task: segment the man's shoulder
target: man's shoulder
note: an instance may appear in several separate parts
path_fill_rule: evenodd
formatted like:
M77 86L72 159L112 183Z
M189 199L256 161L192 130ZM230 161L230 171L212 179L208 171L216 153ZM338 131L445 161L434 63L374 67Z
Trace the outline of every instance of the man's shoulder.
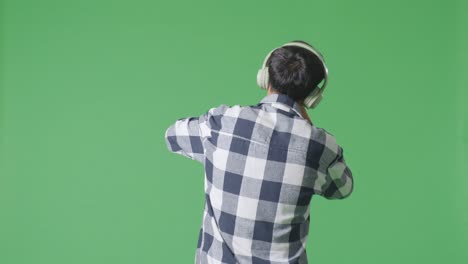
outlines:
M322 137L324 145L330 153L328 154L330 155L332 159L337 155L340 153L341 146L339 144L335 135L330 132L330 131L323 128L317 128L317 130L319 130L322 135L321 137Z
M211 115L223 115L228 109L233 107L233 106L225 104L222 104L215 106L209 109L208 112Z
M208 110L208 114L214 116L224 115L229 116L238 116L239 113L244 109L251 108L253 108L257 105L250 105L230 104L220 104L220 105L213 107Z

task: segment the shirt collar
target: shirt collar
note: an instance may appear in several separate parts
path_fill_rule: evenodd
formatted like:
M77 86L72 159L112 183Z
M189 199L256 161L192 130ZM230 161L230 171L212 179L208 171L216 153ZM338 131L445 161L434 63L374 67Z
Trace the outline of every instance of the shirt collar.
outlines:
M263 97L259 103L259 104L266 103L270 103L272 106L283 110L292 112L292 111L296 112L299 116L303 117L301 113L301 106L293 99L287 95L285 94L273 93L268 95L267 94L264 98Z

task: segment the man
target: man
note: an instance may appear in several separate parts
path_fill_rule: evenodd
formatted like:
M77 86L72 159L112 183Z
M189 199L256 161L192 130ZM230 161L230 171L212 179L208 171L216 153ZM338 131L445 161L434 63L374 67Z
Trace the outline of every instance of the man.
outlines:
M314 194L330 199L342 199L349 196L353 189L353 179L351 171L344 160L343 149L338 145L334 136L323 129L315 126L310 119L304 106L304 100L324 78L325 70L318 55L299 46L283 46L273 51L266 61L269 75L267 95L256 105L244 106L236 105L232 106L222 105L212 108L201 116L179 119L166 130L165 137L167 146L170 151L203 163L205 172L205 203L202 225L200 229L195 258L195 263L293 263L304 264L308 263L306 248L310 220L309 207L311 199ZM302 41L293 41L297 43L309 44Z

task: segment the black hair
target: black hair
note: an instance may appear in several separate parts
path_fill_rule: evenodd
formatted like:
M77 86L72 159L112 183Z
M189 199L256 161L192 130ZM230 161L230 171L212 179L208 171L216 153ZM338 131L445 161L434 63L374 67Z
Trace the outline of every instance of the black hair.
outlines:
M325 70L320 59L312 52L301 47L293 46L287 46L278 48L274 51L266 62L266 66L268 67L269 79L272 88L280 93L287 95L296 101L302 100L310 94L313 90L324 78L325 74ZM311 46L306 41L296 40L292 42L299 42Z

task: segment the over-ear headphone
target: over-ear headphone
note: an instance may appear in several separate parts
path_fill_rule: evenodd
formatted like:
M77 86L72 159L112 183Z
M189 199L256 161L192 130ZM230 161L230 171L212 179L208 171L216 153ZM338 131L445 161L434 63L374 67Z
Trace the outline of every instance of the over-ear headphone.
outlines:
M320 52L316 50L313 46L309 45L299 42L295 41L291 41L281 46L280 48L286 46L295 46L300 47L306 49L310 51L318 57L322 63L324 70L324 81L321 87L317 86L312 91L304 100L304 105L308 108L315 108L319 103L321 101L323 92L327 84L328 78L328 70L325 64L324 59ZM257 77L257 83L260 88L264 89L268 89L269 80L269 76L268 67L266 67L266 63L268 59L274 51L279 48L274 48L276 49L271 50L265 58L261 68L258 70Z

